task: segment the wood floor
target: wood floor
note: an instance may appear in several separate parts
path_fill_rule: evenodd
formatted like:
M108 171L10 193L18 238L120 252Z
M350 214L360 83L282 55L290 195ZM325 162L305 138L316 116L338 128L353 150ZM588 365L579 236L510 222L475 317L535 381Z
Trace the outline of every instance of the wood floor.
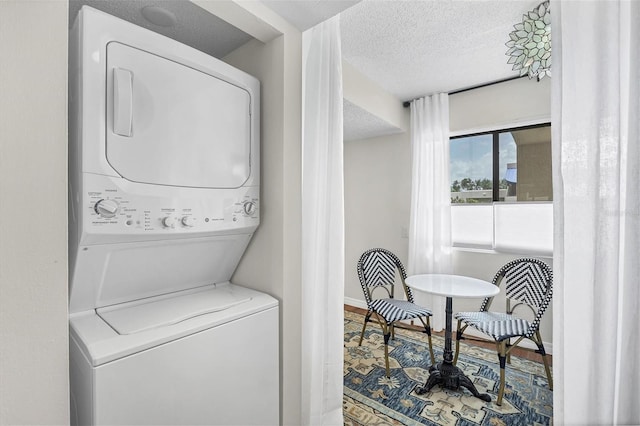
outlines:
M512 355L533 361L542 363L542 359L540 355L531 349L517 347L512 350ZM496 345L493 341L483 340L472 337L465 337L464 342L471 345L475 345L486 348L492 349L496 349ZM364 315L368 312L364 309L348 305L345 304L344 307L346 311L358 313ZM432 334L444 337L444 331L440 332L434 332ZM552 366L552 356L548 355L550 366ZM455 338L455 335L451 337Z

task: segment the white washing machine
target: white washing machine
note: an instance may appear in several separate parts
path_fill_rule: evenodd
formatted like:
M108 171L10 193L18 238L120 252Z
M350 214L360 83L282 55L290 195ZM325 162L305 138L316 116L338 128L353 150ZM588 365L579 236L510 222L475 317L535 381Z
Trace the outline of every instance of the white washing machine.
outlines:
M219 424L224 425L277 424L279 420L278 303L272 296L228 282L259 223L259 82L254 78L210 56L155 33L85 6L81 9L70 34L70 220L70 337L71 415L73 424Z

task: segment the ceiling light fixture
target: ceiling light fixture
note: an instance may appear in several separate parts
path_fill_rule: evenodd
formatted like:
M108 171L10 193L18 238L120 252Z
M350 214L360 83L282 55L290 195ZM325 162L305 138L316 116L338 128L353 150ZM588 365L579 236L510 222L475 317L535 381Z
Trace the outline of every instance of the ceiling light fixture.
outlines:
M175 14L168 10L162 7L158 6L146 6L142 8L141 13L146 20L153 24L164 27L174 27L177 21Z
M509 48L505 54L511 56L506 63L513 64L513 70L520 70L520 76L529 75L529 78L537 77L538 81L547 76L551 77L551 17L549 7L549 0L545 1L523 16L522 22L514 25L514 30L509 34L510 40L505 44Z

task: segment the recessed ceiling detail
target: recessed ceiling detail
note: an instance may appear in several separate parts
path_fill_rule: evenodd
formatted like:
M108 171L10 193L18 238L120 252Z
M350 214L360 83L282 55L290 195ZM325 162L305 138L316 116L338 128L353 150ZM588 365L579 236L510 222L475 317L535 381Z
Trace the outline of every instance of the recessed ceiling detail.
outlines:
M389 123L375 115L344 99L343 104L344 129L343 136L344 141L363 139L399 133L403 133L403 130Z

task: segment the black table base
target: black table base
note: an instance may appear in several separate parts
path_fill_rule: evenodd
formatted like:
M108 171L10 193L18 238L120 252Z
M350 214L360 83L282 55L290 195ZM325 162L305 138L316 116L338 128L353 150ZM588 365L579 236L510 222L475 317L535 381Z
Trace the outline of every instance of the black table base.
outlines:
M417 388L416 393L420 395L427 393L436 385L449 389L456 390L462 387L467 389L476 397L487 402L491 401L490 395L479 393L472 381L457 367L452 363L453 357L451 337L452 331L452 297L446 297L446 313L445 344L443 361L434 366L432 365L429 369L430 375L424 386Z
M430 375L425 384L425 385L416 389L416 393L420 395L424 394L430 391L434 386L439 385L445 388L456 390L462 387L467 389L476 397L484 401L488 402L492 401L490 395L479 393L472 381L457 367L450 363L442 362L430 367Z

